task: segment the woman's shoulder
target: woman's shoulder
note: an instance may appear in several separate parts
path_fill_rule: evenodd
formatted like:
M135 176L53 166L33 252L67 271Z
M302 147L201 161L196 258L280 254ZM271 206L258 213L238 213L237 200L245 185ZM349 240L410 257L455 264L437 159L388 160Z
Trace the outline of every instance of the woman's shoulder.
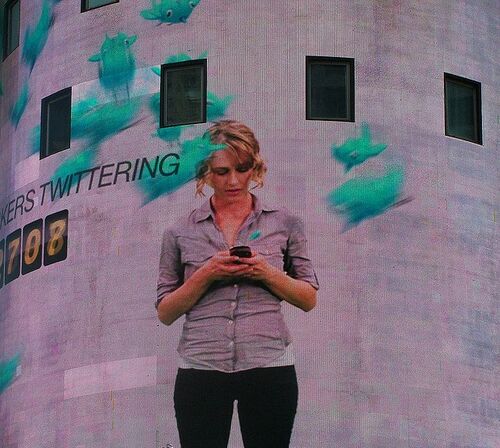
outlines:
M197 224L204 219L204 215L201 206L193 209L186 214L174 218L173 222L165 228L164 232L172 234L175 236L194 234Z

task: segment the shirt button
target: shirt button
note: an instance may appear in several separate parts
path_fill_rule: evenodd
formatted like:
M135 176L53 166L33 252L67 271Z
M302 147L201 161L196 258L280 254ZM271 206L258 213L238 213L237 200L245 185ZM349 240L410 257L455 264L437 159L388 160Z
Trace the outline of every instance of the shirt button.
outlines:
M231 305L232 308L235 308L236 306L236 302L232 302Z
M233 287L236 288L239 286L237 284L233 284Z
M229 325L233 324L235 322L233 320L229 320Z
M232 341L231 342L230 340L229 345L231 348L234 344L234 342Z

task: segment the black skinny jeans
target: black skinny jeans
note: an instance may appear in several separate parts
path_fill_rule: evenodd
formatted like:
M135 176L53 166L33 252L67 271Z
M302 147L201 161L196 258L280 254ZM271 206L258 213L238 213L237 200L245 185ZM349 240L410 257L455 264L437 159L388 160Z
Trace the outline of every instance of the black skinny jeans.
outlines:
M174 395L174 403L178 429L182 448L226 448L229 438L234 399L238 401L237 406L244 448L288 448L297 406L298 391L296 375L294 366L259 368L232 373L226 373L217 371L190 369L179 369L177 374Z

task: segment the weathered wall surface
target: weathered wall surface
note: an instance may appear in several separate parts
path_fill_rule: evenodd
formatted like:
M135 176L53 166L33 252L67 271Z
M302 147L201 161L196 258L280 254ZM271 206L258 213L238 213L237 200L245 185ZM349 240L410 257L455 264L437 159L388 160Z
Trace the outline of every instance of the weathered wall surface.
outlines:
M254 128L269 168L264 188L256 193L270 202L283 204L304 218L311 253L321 285L318 307L308 314L284 305L296 352L300 398L291 447L495 448L500 439L498 312L498 85L499 10L496 1L255 1L201 0L184 23L166 24L140 16L150 2L129 0L81 14L79 2L21 0L21 45L1 64L0 131L0 206L5 220L0 222L0 241L29 223L68 209L67 259L17 277L0 289L0 361L20 354L16 379L0 396L0 446L8 448L75 447L82 448L179 446L172 402L181 320L167 328L158 323L154 307L161 232L177 218L202 202L194 197L194 185L173 175L155 179L113 179L117 163L180 153L180 165L190 163L185 143L201 135L208 125L195 125L175 135L159 135L157 110L149 106L159 91L159 77L150 69L183 52L193 58L208 51L209 119L236 118ZM355 123L305 121L305 55L355 58ZM349 180L395 164L404 167L405 181L401 199L414 199L345 231L342 217L333 213L326 200L330 192ZM483 146L444 136L443 72L480 81L482 88ZM72 85L72 140L70 149L39 161L37 136L41 99ZM384 152L347 173L331 155L331 148L360 135L366 122L373 142L388 145ZM115 57L128 60L128 76L110 85L99 81L99 62L91 62L107 38L123 42ZM27 26L47 43L24 53ZM43 4L54 17L47 29L42 26ZM230 447L243 446L234 421ZM55 190L58 181L68 187L60 198ZM76 173L97 168L82 175L77 190ZM165 170L174 169L171 158L165 160Z

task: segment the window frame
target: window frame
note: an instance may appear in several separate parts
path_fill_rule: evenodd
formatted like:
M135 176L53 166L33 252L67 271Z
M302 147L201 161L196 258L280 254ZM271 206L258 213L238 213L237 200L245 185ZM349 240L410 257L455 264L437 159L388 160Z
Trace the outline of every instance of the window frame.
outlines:
M444 114L445 136L451 137L481 145L483 144L482 135L481 90L481 83L477 81L462 77L449 73L444 72ZM462 136L453 135L449 130L447 100L448 100L447 83L448 81L460 85L468 87L473 89L474 96L473 100L474 104L473 117L475 128L475 135L478 139L469 139Z
M2 60L4 60L18 48L20 44L21 18L21 0L7 0L3 6L3 15L4 13L3 22L3 49L3 56ZM12 8L17 2L19 5L19 27L17 39L18 41L18 45L9 52L10 30L12 28L11 19L11 14Z
M306 120L319 121L330 121L351 122L355 122L355 59L353 58L319 56L306 56ZM347 75L347 79L349 83L347 90L347 109L346 118L316 118L311 116L311 105L312 101L311 94L311 87L310 85L312 81L310 71L312 64L317 62L322 63L327 63L330 65L343 65L349 67L349 72Z
M108 6L119 2L119 0L112 0L108 3L98 6L93 7L89 7L87 6L88 0L81 0L81 13L92 11L99 8Z
M192 59L194 60L163 64L161 65L160 84L160 116L159 127L162 128L172 127L195 124L206 123L207 121L207 59ZM168 69L188 67L190 66L200 66L202 69L202 116L201 121L170 124L166 122L166 89L166 78Z
M41 115L40 138L40 160L44 159L48 157L71 148L71 109L72 91L72 87L67 87L52 94L42 99L41 106ZM67 96L69 96L70 106L69 117L70 115L69 124L69 146L54 152L49 152L48 137L49 113L49 105L58 99L62 99Z

